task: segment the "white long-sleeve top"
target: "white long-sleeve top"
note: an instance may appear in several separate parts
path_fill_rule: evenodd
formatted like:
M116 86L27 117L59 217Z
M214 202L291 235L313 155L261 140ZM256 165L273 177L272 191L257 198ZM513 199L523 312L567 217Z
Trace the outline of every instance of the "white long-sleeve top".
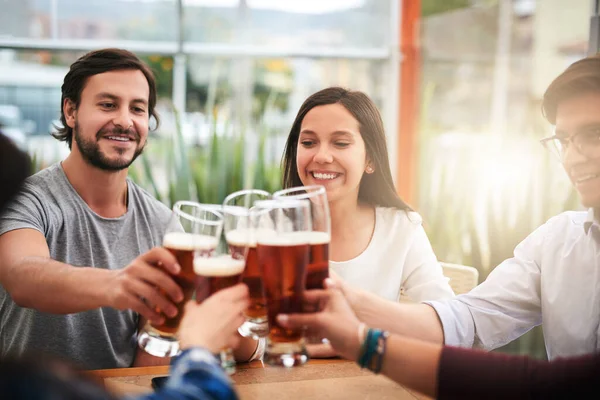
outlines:
M515 339L543 321L543 330L548 358L594 353L600 351L600 226L590 212L566 212L552 218L532 233L515 248L514 256L497 266L485 281L469 293L458 296L454 300L426 302L435 308L442 322L446 345L483 348L489 350L499 347Z
M399 301L401 287L413 301L437 300L451 298L454 294L442 272L442 268L437 260L430 243L422 226L422 220L419 214L391 208L376 207L375 228L369 245L363 252L352 260L341 262L330 261L330 268L352 286L362 289L392 301Z

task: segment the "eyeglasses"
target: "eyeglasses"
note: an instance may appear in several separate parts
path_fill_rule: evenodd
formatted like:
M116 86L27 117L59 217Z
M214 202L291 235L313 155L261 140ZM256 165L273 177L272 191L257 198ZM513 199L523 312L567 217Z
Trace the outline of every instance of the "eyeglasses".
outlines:
M561 135L555 135L540 140L540 143L557 157L562 163L567 150L571 144L574 144L578 152L582 155L590 159L600 158L600 126L594 126L592 127L587 127L569 136Z

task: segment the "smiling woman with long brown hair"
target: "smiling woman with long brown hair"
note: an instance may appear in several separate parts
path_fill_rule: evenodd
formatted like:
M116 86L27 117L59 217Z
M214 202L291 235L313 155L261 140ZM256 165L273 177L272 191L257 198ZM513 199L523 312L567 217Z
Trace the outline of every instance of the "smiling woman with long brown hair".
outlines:
M414 302L452 297L453 293L444 276L423 228L421 218L396 193L391 174L383 121L377 108L370 98L362 92L330 87L313 94L302 104L289 134L282 162L284 172L283 183L284 188L306 185L323 185L326 189L331 215L330 269L352 285L393 301L399 300L401 287Z

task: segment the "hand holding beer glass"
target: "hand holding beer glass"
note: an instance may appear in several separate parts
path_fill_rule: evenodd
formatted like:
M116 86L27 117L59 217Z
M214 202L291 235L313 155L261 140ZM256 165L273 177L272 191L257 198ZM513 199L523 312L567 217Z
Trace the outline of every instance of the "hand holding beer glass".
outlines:
M263 359L267 364L287 367L291 367L304 364L308 359L302 329L287 329L278 324L276 318L279 313L289 314L302 312L306 273L309 256L309 244L311 229L310 207L308 200L283 199L285 200L269 200L257 201L250 212L256 235L258 261L262 276L268 311L269 331L265 353Z
M199 250L195 252L194 263L194 271L197 277L196 301L201 303L220 290L226 289L240 283L245 266L245 258L247 251L247 246L238 246L235 253L231 253L226 246L218 246L215 250L209 253ZM221 365L227 373L232 374L236 371L236 362L231 348L226 348L221 350L220 354L221 360ZM214 238L216 241L220 240L221 233L220 230ZM240 235L244 242L242 243L247 243L247 237ZM229 212L224 208L222 213L226 214ZM250 231L246 230L246 234Z
M180 287L184 295L184 300L177 304L177 313L173 318L166 317L162 325L155 325L148 322L138 337L138 346L153 356L162 357L176 355L180 349L177 337L177 333L183 314L185 303L191 299L196 288L196 275L194 271L194 253L199 252L208 254L218 246L218 240L215 235L222 233L223 218L221 214L215 211L203 208L201 204L189 201L179 201L173 207L172 215L167 227L163 240L163 246L175 256L181 268L180 273L172 278ZM156 310L159 314L162 310Z
M246 264L242 278L243 282L248 286L250 295L250 304L246 312L246 322L239 328L239 332L242 336L256 339L266 337L269 331L267 317L267 310L262 281L257 256L255 232L250 220L250 210L255 201L269 199L271 194L262 190L250 189L235 192L226 197L223 204L223 209L231 212L224 212L224 224L225 236L231 252L235 254L247 249Z

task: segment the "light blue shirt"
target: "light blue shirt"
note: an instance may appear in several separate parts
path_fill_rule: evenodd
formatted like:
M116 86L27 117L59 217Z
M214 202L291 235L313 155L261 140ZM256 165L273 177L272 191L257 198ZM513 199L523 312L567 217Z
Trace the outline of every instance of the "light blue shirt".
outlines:
M487 280L470 292L450 300L425 302L435 309L442 323L446 345L466 347L476 347L490 350L507 344L543 322L543 330L548 357L571 356L598 352L600 347L600 227L591 210L587 212L566 212L552 218L532 233L514 249L514 257L506 260L493 270Z

